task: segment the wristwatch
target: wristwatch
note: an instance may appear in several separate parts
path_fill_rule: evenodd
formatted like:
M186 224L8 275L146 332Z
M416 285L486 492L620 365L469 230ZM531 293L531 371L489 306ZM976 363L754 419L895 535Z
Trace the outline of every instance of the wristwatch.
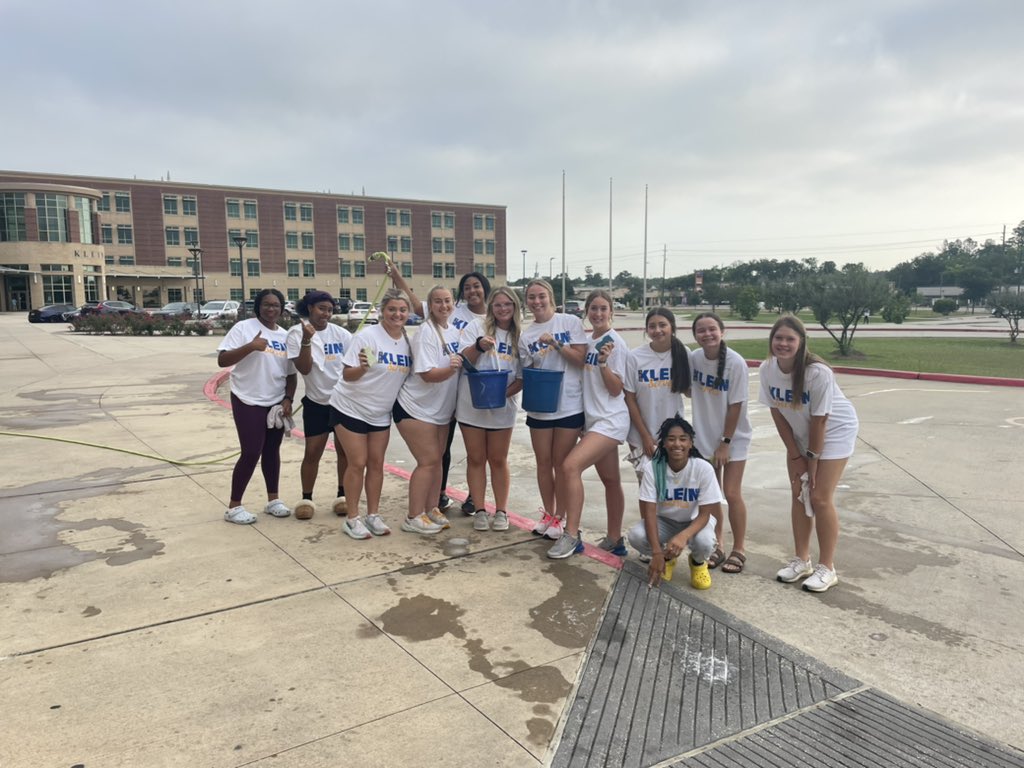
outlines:
M819 458L819 454L809 449L805 453L805 457L811 460L815 460Z
M720 441L725 444L729 444L732 442L732 438L723 436Z

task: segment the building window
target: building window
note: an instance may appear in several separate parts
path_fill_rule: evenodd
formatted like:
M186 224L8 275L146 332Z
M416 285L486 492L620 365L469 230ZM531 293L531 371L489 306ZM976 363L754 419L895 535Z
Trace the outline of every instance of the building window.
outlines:
M486 277L491 278L495 278L495 265L492 263L488 263L486 266Z
M312 278L316 277L316 265L315 260L303 260L302 264L303 272L303 277L308 278Z
M131 225L117 225L117 243L123 245L129 245L133 243L133 231Z
M113 244L113 227L109 224L101 225L101 243L106 244Z
M356 301L367 301L368 297L367 288L356 288Z
M442 214L439 212L431 212L431 224L432 228L439 229L442 227Z
M432 254L439 254L443 253L443 238L432 238Z
M39 237L41 242L68 242L66 223L67 195L35 194Z
M343 278L351 276L351 262L347 261L343 259L339 259L339 276Z
M5 192L0 194L0 242L20 242L26 239L26 229L24 216L25 202L25 193Z
M340 294L339 298L351 300L351 290L347 288L340 289Z
M366 277L366 263L363 261L353 261L354 275L356 277Z
M184 241L187 246L196 246L199 241L199 235L198 228L192 227L184 227Z
M73 276L69 275L45 275L42 277L43 287L43 300L45 304L73 304Z
M495 231L495 217L492 215L487 215L485 218L485 224L486 230L491 231Z
M405 236L400 237L400 249L402 253L411 253L411 237Z
M449 262L444 264L445 270L445 277L448 279L452 279L456 277L456 264Z
M243 291L239 288L231 288L229 291L229 300L240 302L243 300Z
M308 222L313 222L313 209L312 205L308 203L300 204L300 215L301 221Z
M387 249L390 253L394 253L398 247L398 237L390 234L387 238Z
M246 247L251 248L259 248L259 234L258 230L246 230L245 234L246 238Z
M307 250L314 250L314 234L311 232L301 232L301 241L302 249Z
M454 213L448 212L444 212L444 228L449 229L453 229L455 226L455 217Z
M473 230L483 230L483 214L473 214Z
M454 239L450 238L446 238L444 241L444 254L456 254L456 243Z
M299 261L296 259L288 259L286 264L287 268L287 277L299 277Z
M247 277L259 277L261 273L260 265L260 261L256 259L246 259Z
M241 237L241 229L229 229L227 233L228 235L228 244L230 248L236 248L238 247L234 240L237 237Z
M104 259L104 263L108 265L113 265L115 262L114 256L111 254L105 254Z
M486 240L486 254L491 256L495 255L495 240Z
M412 262L401 262L401 273L404 278L412 278L413 274L413 266Z
M228 199L226 202L226 210L228 218L240 218L240 202L235 199Z
M433 269L433 279L439 279L443 278L443 265L440 263L435 263L432 265Z
M241 275L241 262L238 258L234 258L229 260L229 275L232 276L236 276L236 277Z
M473 270L478 273L483 274L484 270L484 265L481 261L474 264Z
M346 234L338 234L338 244L339 250L347 251L350 250L351 242L350 235Z
M292 221L297 220L297 205L294 203L284 203L284 214L285 220Z
M482 255L484 251L483 241L479 239L474 239L474 255Z
M290 301L297 302L299 299L299 288L287 288L287 300Z
M398 213L397 209L392 209L388 208L390 209L386 209L386 226L397 226L398 222Z
M337 209L337 222L340 224L348 224L350 219L349 208L340 206Z
M167 288L167 296L168 302L178 302L183 301L183 293L181 288Z
M411 227L411 211L406 209L400 210L400 225L403 227Z
M169 267L182 267L182 258L179 256L168 256L166 259L166 265Z
M125 192L115 192L115 210L118 212L131 212L131 201L129 193Z
M181 244L180 239L180 229L177 227L165 227L165 244L168 246L178 246Z
M98 211L105 212L110 212L110 196L109 192L103 192L99 201L97 207Z
M364 209L361 207L354 207L351 209L352 223L362 225L364 222Z
M99 281L96 276L90 275L85 275L84 280L84 295L86 301L99 301L101 297L99 293Z
M353 235L353 251L360 252L365 251L365 239L363 235Z
M182 214L186 216L197 216L197 198L194 196L182 196Z
M243 202L244 210L244 218L253 220L257 219L257 205L256 201L251 200L247 200Z
M165 215L178 215L178 200L177 196L169 195L163 195L163 206Z
M298 238L298 233L293 231L285 232L286 242L286 249L298 249L299 245Z
M122 255L118 257L118 264L124 266L131 266L135 265L135 259L134 255Z

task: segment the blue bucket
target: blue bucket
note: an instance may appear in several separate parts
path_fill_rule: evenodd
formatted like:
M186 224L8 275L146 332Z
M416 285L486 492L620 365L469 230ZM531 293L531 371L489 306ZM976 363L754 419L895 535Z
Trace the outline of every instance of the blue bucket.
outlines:
M540 413L555 413L558 409L563 375L562 371L547 370L532 368L523 368L523 393L522 406L525 411Z
M467 372L466 374L473 405L477 409L495 409L504 407L506 403L506 394L508 383L508 371L502 370L477 370Z

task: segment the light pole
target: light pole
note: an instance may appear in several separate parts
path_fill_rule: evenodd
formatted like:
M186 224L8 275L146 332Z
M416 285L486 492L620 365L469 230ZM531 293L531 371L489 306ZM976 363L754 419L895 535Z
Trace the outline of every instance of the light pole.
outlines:
M553 262L555 259L555 257L549 257L549 281L553 281Z
M240 272L242 296L242 300L240 304L239 315L239 319L244 320L246 315L246 306L245 271L246 271L243 254L243 248L247 242L247 237L239 235L233 238L233 241L239 250L240 264Z
M196 305L196 316L198 319L200 312L200 303L199 299L200 291L201 260L202 250L197 243L187 248L193 258L193 272L196 284L194 295L194 301Z
M522 259L523 275L524 287L527 281L526 276L526 261L527 249L521 249Z

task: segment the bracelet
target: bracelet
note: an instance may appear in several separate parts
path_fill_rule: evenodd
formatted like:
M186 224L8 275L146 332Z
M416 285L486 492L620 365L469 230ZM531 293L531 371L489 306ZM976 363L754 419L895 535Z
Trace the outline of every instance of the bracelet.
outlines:
M478 352L483 353L484 349L481 347L480 342L483 337L481 336L477 338L474 344L474 345Z
M305 341L301 342L300 346L306 348L311 347L311 341Z
M599 362L599 367L602 368L607 368L608 365L607 362Z

